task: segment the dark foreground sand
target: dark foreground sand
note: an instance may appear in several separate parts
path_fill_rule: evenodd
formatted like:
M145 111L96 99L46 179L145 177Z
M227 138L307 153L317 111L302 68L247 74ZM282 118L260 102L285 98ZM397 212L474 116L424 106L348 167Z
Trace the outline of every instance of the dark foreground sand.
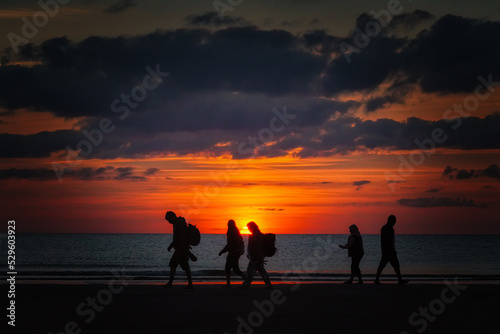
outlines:
M158 285L128 285L123 288L118 280L111 285L53 284L16 284L16 328L6 326L7 318L3 315L3 326L10 333L230 333L399 333L498 333L500 316L500 285L491 284L485 285L477 284L448 287L444 284L410 284L403 286L388 284L377 286L370 284L349 286L342 284L275 284L274 289L266 290L263 285L257 284L243 291L235 286L228 290L217 284L198 284L194 290L183 290L180 285L168 290ZM6 296L6 285L2 284L2 296ZM419 312L426 312L422 308L430 308L427 315ZM413 313L413 322L408 320Z

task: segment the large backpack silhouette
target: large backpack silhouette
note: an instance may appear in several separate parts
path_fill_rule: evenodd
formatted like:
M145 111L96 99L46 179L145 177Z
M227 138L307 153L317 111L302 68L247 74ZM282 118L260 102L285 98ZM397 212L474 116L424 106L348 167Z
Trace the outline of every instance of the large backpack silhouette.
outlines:
M201 240L201 234L199 230L196 226L197 225L188 224L188 241L191 246L198 246Z
M201 238L201 234L199 230L196 226L186 222L185 218L183 217L178 217L177 219L187 225L187 238L188 244L192 246L196 246L199 245Z
M277 251L276 245L276 235L272 233L266 233L264 234L263 235L263 251L265 256L267 257L271 257L275 255Z

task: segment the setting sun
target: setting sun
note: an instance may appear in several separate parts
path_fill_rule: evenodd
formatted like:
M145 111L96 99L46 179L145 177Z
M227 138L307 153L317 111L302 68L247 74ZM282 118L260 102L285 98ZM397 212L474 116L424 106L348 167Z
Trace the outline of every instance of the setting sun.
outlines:
M247 226L243 226L245 227L240 228L240 233L243 235L248 235L252 234L249 230Z

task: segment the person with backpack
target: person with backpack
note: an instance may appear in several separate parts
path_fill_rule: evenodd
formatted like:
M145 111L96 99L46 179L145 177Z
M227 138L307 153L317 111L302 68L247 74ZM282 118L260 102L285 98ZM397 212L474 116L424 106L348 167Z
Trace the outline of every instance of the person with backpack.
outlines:
M242 285L242 288L247 288L249 287L256 272L259 271L268 289L272 287L268 274L264 267L266 254L265 250L266 246L266 239L265 235L261 232L257 224L253 221L246 224L251 234L249 237L248 245L247 256L249 260L247 271L247 277L245 281Z
M358 227L354 224L349 227L350 235L347 244L338 246L343 249L348 249L348 256L351 257L351 276L349 280L344 283L346 284L352 284L355 275L359 276L357 284L363 284L361 273L359 266L360 262L364 255L363 242Z
M188 225L183 217L177 217L175 213L169 210L164 217L169 223L173 225L173 240L167 250L170 251L173 247L175 250L169 263L170 273L169 281L163 286L166 288L171 288L175 275L177 266L180 266L186 273L188 284L185 288L189 289L193 288L191 272L188 260L190 256L195 256L190 253L190 247Z
M231 277L231 269L235 273L239 275L245 280L247 276L239 269L239 261L240 257L244 254L244 241L238 228L237 228L234 220L229 220L227 224L228 227L227 232L227 243L223 249L219 253L219 257L226 252L228 253L226 258L225 269L227 284L224 286L228 288L232 285L230 283Z

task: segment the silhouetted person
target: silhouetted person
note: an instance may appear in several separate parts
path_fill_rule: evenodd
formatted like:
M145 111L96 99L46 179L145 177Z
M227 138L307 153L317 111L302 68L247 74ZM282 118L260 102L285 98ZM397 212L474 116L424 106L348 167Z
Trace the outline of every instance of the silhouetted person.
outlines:
M409 281L402 279L400 271L400 265L398 260L397 253L395 247L395 237L394 226L396 222L396 218L393 214L388 217L387 223L381 228L381 243L382 257L379 264L377 271L376 277L374 283L377 284L381 284L379 280L382 271L389 262L394 269L394 270L398 278L399 284L405 284Z
M247 271L247 277L245 281L241 287L245 288L249 287L256 272L259 271L266 285L266 288L271 288L272 286L267 272L264 267L265 262L264 247L264 236L255 222L249 222L247 226L251 233L249 237L248 245L248 249L247 256L249 260Z
M173 240L168 249L169 253L173 247L175 250L169 263L170 271L170 277L168 283L163 286L169 289L172 285L178 264L186 273L188 281L188 285L184 288L193 288L191 273L188 261L190 254L190 247L188 237L188 228L185 219L182 217L177 217L175 213L169 210L164 217L169 223L173 225Z
M225 270L227 282L226 287L230 287L231 269L235 273L239 275L244 279L246 279L246 275L240 270L239 265L239 261L240 257L244 254L244 243L243 238L235 224L234 220L229 220L227 224L228 228L227 233L227 243L223 249L219 253L219 257L226 252L228 252L226 259Z
M364 255L363 242L359 230L357 226L353 224L349 227L350 235L347 244L338 246L343 249L348 249L348 256L351 257L351 276L349 280L344 283L346 284L352 284L354 277L357 276L358 278L358 284L363 284L361 273L359 266L360 262Z

